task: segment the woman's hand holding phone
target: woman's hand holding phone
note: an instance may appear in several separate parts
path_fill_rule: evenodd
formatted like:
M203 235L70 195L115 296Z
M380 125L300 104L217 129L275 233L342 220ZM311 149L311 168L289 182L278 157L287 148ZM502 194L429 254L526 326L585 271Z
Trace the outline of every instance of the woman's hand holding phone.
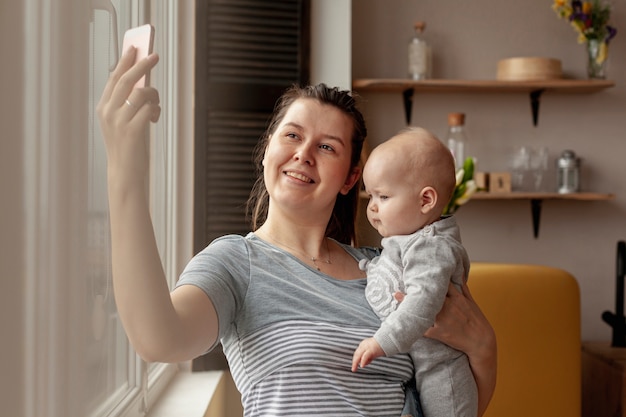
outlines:
M124 54L130 47L136 48L135 64L136 63L152 54L154 43L154 35L155 31L153 25L148 24L126 30L123 40L123 45L122 50ZM150 73L148 71L145 76L138 80L134 87L141 88L149 85L149 77Z
M148 170L148 153L146 135L149 122L157 122L161 112L158 90L148 86L138 87L157 63L159 58L157 54L151 53L145 55L151 48L146 44L145 48L133 46L129 41L116 67L111 74L106 84L97 107L97 112L107 151L109 167L109 174L116 173L121 170L122 176L128 180L127 174L145 176Z

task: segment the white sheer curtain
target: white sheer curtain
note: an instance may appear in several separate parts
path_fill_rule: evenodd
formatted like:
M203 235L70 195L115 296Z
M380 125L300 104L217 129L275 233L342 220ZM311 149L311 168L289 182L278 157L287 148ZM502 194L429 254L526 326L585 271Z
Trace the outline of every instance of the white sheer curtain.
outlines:
M193 65L181 60L178 33L180 10L190 8L173 0L39 0L24 0L23 12L25 29L23 122L24 140L23 184L25 233L24 252L29 260L24 272L25 290L24 321L25 333L24 411L27 416L143 416L177 366L143 363L132 350L119 321L114 303L111 282L109 220L106 190L105 154L94 109L112 67L117 62L124 30L149 21L157 28L155 49L162 57L151 81L160 89L164 113L160 122L151 129L152 165L149 193L157 241L169 282L173 285L182 260L190 256L191 241L187 224L176 218L187 204L179 189L179 123L191 123L177 119L179 108L192 106L179 103L179 72Z

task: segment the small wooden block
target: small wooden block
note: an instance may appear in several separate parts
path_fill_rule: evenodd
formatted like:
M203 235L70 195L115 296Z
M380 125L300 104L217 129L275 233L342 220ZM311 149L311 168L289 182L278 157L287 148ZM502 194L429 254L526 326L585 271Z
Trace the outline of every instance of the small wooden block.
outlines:
M489 188L489 174L485 172L475 172L474 175L474 180L479 191L487 191Z
M511 177L510 173L506 172L490 172L489 175L489 192L494 193L504 193L511 192Z

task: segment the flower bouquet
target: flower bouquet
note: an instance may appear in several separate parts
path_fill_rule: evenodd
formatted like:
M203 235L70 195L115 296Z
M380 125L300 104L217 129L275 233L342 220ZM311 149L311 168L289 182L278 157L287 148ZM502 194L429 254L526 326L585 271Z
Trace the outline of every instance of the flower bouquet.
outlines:
M465 204L478 189L477 185L474 179L474 159L471 157L467 157L464 162L463 167L458 169L456 173L456 185L452 196L443 213L445 215L450 215L454 213L459 209L461 205Z
M564 0L554 0L552 7L559 17L563 19L567 19L578 34L578 43L587 43L588 57L588 74L589 78L604 78L604 64L608 55L608 45L610 41L616 34L617 30L608 24L610 19L611 9L610 5L601 0L584 1L572 0L568 2Z

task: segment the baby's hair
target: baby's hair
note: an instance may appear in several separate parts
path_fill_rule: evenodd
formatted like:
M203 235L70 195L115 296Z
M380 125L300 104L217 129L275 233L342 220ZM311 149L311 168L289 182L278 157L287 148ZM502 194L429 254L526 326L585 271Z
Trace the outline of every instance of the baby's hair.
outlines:
M416 173L424 169L436 170L437 174L433 179L433 184L427 184L433 186L439 194L439 198L444 207L451 198L455 188L456 182L456 176L454 160L452 154L449 150L439 139L436 135L426 129L415 126L411 126L401 129L394 138L401 136L409 135L416 139L424 141L430 141L431 145L428 149L428 158L425 159L419 152L417 147L414 152L406 154L410 158L411 170Z

